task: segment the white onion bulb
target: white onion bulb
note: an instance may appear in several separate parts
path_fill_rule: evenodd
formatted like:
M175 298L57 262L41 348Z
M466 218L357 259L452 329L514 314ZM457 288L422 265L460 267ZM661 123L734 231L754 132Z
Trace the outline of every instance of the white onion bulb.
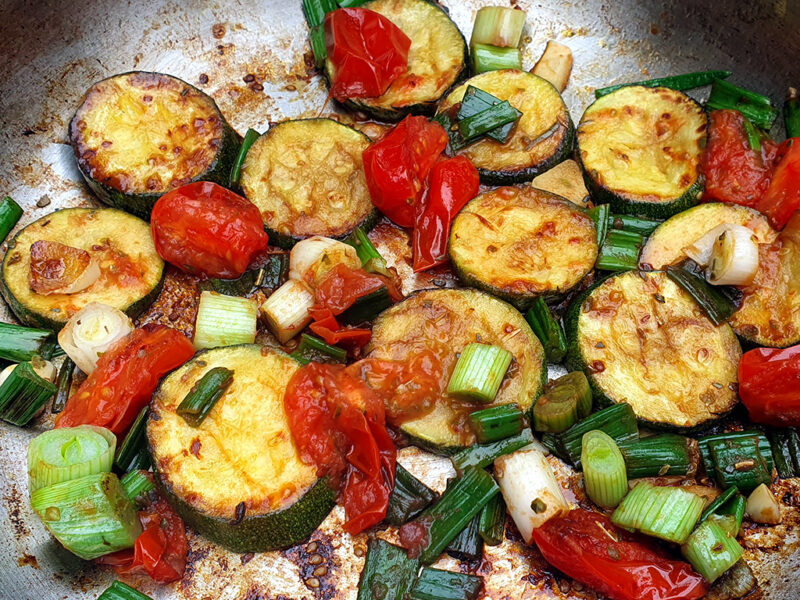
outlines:
M93 302L88 304L77 313L71 317L65 326L58 334L59 343L66 353L84 373L90 374L95 370L98 358L115 342L133 331L133 324L129 317L119 310L110 306L97 302Z

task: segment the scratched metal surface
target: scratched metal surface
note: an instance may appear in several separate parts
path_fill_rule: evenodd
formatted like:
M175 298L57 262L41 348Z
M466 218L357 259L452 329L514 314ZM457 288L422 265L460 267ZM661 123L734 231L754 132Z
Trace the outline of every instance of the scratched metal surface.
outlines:
M182 78L213 95L231 124L242 133L249 126L263 131L269 123L283 118L318 114L325 104L324 82L309 69L300 0L240 0L233 2L149 0L91 0L26 2L5 0L0 9L0 191L13 195L27 210L19 227L59 207L94 204L81 181L66 139L66 125L86 88L97 80L114 73L135 69L162 71ZM739 81L781 99L785 85L800 83L800 0L714 0L659 3L630 0L577 0L561 2L522 0L518 4L528 11L526 64L529 68L549 38L571 46L576 61L566 98L576 120L589 102L593 87L626 80L708 68L731 68ZM367 537L341 534L341 511L336 509L308 543L280 552L241 556L223 551L192 534L190 562L183 580L171 586L155 586L142 579L131 582L157 599L272 600L354 600ZM109 572L78 560L51 540L28 507L25 462L26 441L51 423L45 418L26 431L0 424L0 598L40 600L95 598L113 578ZM548 568L536 551L519 544L511 526L504 545L488 549L483 563L463 567L448 557L441 564L452 569L469 569L486 577L487 599L595 598L594 594ZM760 581L760 597L785 600L800 598L799 480L782 482L774 489L786 506L784 524L774 528L750 528L746 533L747 558ZM409 448L401 451L401 463L439 490L451 473L448 461ZM407 251L406 240L390 227L377 232L382 250L391 249L402 274L410 271L400 255ZM447 5L460 28L467 34L479 0L448 0ZM162 300L184 323L193 320L193 302L179 296ZM452 284L453 276L444 272L425 279L407 281L407 287ZM574 487L575 477L553 458L564 485ZM0 319L10 320L6 306L1 306Z

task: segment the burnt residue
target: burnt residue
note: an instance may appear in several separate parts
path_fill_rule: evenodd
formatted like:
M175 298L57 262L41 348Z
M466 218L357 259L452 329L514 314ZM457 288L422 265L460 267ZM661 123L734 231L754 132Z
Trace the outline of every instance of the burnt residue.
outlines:
M327 532L320 529L313 534L309 541L289 548L281 552L284 556L298 567L300 578L314 594L317 600L334 600L337 596L337 580L336 573L338 562L331 537Z
M19 567L28 566L38 569L40 568L37 558L33 555L25 553L17 559L17 563Z
M3 496L3 500L7 507L9 520L15 532L17 540L30 535L30 531L25 523L23 513L26 500L25 500L17 485L12 483L9 487L7 494Z
M148 323L159 323L177 329L191 339L193 334L200 294L199 283L201 278L186 274L171 266L167 266L165 270L164 282L162 290L155 302L136 320L136 326L140 327Z

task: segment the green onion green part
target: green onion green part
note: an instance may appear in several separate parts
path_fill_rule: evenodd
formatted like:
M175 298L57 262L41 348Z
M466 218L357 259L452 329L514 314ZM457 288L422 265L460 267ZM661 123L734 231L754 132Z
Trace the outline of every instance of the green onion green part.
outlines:
M344 363L346 359L347 353L345 349L327 344L322 340L314 336L307 334L302 334L300 343L296 350L289 355L302 364L305 365L311 362L338 363Z
M515 403L497 406L473 412L469 417L472 428L476 435L478 442L483 443L492 442L510 437L519 434L525 426L523 413Z
M391 278L391 273L388 268L384 259L375 247L364 230L360 226L344 241L355 248L364 270L370 273L377 273Z
M765 130L770 129L778 115L778 109L774 107L770 99L760 94L741 88L722 80L718 79L712 83L711 93L706 103L706 107L711 110L730 109L739 111L756 126Z
M743 550L734 537L729 535L719 524L712 521L705 521L691 534L682 548L682 553L698 573L711 583L717 579L743 556Z
M358 587L357 600L404 600L416 577L419 570L419 560L409 558L405 550L376 537L369 540L364 568L362 571Z
M407 600L478 600L481 596L483 589L483 577L464 573L440 570L425 566L407 595Z
M327 58L327 50L325 40L324 28L321 24L317 26L311 27L309 35L310 42L316 65L319 69L323 67Z
M610 215L610 226L615 229L619 229L645 236L650 235L663 221L654 219L650 219L627 215Z
M457 472L462 473L470 467L484 468L493 463L496 458L513 452L533 442L534 438L531 430L526 428L521 431L518 435L485 444L477 444L461 450L452 456L451 460Z
M150 463L149 455L146 450L145 445L145 434L148 410L150 406L144 406L137 416L119 446L114 463L121 471L126 472L136 469L147 468ZM147 458L145 464L141 464L141 459L140 455L143 451Z
M567 347L565 334L561 325L552 313L543 298L537 297L532 306L525 316L527 321L542 344L548 363L560 363L566 354Z
M500 103L500 99L474 86L469 85L462 99L457 115L456 120L459 121L469 118L491 107ZM508 139L515 123L510 123L485 133L487 137L501 143L505 143ZM467 144L458 133L458 138L461 139L461 147ZM458 132L458 127L456 123L455 131ZM451 134L451 145L453 140ZM451 129L446 126L445 129ZM454 148L456 150L461 148Z
M393 525L399 526L416 517L437 498L437 494L398 463L395 472L395 484L390 497L385 520Z
M192 427L199 427L224 393L233 382L233 371L224 367L215 367L206 372L202 378L195 383L179 405L176 412Z
M276 253L269 255L269 259L263 268L263 275L260 282L257 283L257 287L264 287L276 290L287 281L289 270L289 253Z
M144 594L122 582L116 581L98 597L98 600L152 600L152 598Z
M737 488L735 486L731 486L721 493L712 503L707 506L701 514L699 521L701 523L707 519L711 515L716 513L721 507L736 496L740 495Z
M0 241L4 240L20 219L23 213L22 209L11 197L7 196L0 201Z
M359 298L346 310L337 316L337 321L344 325L356 325L371 321L381 312L392 305L392 300L387 287L385 285L368 294Z
M0 386L0 419L18 426L25 426L39 411L50 398L56 393L57 389L55 385L36 374L30 362L19 363Z
M488 403L493 401L512 360L512 354L506 350L498 346L476 343L470 343L462 350L448 385L447 393L459 397L484 403Z
M69 398L74 370L76 366L74 362L66 356L58 372L56 383L57 391L50 411L54 414L63 411Z
M603 508L608 509L616 507L626 495L628 491L625 462L621 453L613 439L603 432L598 430L593 430L583 436L581 462L583 467L584 481L587 494L594 503Z
M707 282L704 276L700 274L699 267L692 261L687 260L676 266L670 266L666 268L666 276L687 292L700 306L714 325L719 325L727 321L736 310L736 306L730 297L718 286L713 286Z
M784 120L787 138L800 137L800 95L795 87L790 87L787 92L786 98L783 109L784 111Z
M459 560L466 561L472 561L480 559L483 554L483 545L484 543L479 531L480 511L467 525L447 546L445 550L449 555Z
M483 44L473 44L471 51L473 73L477 75L484 72L507 69L511 69L522 70L522 65L521 51L517 48L505 48Z
M709 441L707 445L713 465L713 471L708 474L714 477L719 485L724 488L735 486L743 493L747 494L763 483L771 483L771 469L767 464L759 449L757 437L726 438Z
M143 504L144 497L156 487L146 471L137 469L129 472L120 481L128 498L138 505Z
M627 271L637 268L639 254L645 239L640 234L624 230L610 229L607 233L605 240L600 248L596 263L596 268L608 271Z
M130 501L117 476L111 473L99 473L62 482L34 491L31 496L31 506L50 532L67 550L86 560L91 560L100 556L131 547L142 530L134 504Z
M325 15L339 7L336 0L303 0L303 12L307 22L310 27L315 27L323 24Z
M655 537L680 544L685 543L701 514L704 502L702 498L679 487L658 487L646 482L640 482L627 494L612 515L612 522L620 527L636 530Z
M770 429L767 433L771 448L771 452L774 459L774 464L780 478L788 478L800 476L800 437L795 429L790 428Z
M533 409L534 430L538 431L560 433L565 431L575 424L578 420L586 417L590 414L592 406L592 393L587 379L584 373L576 370L548 383L545 387L543 395L538 398Z
M497 494L485 505L481 511L479 519L479 533L486 545L493 546L501 544L504 538L506 517L506 507L501 494Z
M600 98L623 87L634 86L657 87L665 87L677 90L687 90L696 88L711 84L719 79L725 79L731 75L731 71L717 70L695 72L673 76L610 86L595 90L595 97Z
M598 248L601 248L606 238L609 229L610 209L610 205L606 204L601 204L594 207L588 211L588 214L594 222L597 236L596 239Z
M506 100L504 100L485 109L473 115L459 120L458 125L461 136L468 142L485 135L489 132L509 123L513 123L519 119L522 113L516 109Z
M242 169L246 155L253 144L260 136L259 132L253 129L248 129L244 137L238 154L233 165L230 177L230 187L234 189L238 187L240 182ZM305 0L304 5L307 3Z
M658 477L670 475L685 475L689 473L692 465L687 438L676 434L659 434L640 438L619 444L619 449L625 460L627 475L629 479L648 477Z
M746 135L748 140L748 144L753 151L760 153L761 151L761 133L753 124L749 119L745 118L743 123Z
M31 360L37 354L45 358L48 353L52 353L52 332L48 330L30 328L8 323L0 323L0 359L18 363Z

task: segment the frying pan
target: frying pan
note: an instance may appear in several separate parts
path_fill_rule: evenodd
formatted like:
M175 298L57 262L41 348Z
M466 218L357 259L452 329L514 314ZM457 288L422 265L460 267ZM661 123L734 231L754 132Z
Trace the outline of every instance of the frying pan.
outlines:
M258 0L176 2L172 0L90 0L25 2L5 0L0 13L0 192L11 195L26 209L20 227L58 208L96 203L81 181L66 137L67 123L89 85L111 74L135 69L165 72L181 78L212 94L230 123L242 133L250 126L261 131L282 118L318 115L328 96L322 79L310 69L305 27L299 0ZM788 84L800 84L800 0L685 0L663 4L638 0L567 0L560 2L510 0L528 12L524 63L529 69L550 38L571 46L575 64L565 98L576 121L590 102L595 86L704 69L734 70L733 82L766 93L779 102ZM190 533L190 557L183 580L171 586L157 586L142 578L131 582L156 599L233 600L317 600L354 599L367 541L365 534L353 538L341 532L342 511L337 508L308 542L282 552L247 555L231 554ZM31 428L21 429L0 424L0 598L38 600L96 598L114 576L76 558L55 544L29 509L24 454L29 438L52 424L45 416ZM778 497L793 508L778 527L748 529L743 539L747 558L761 585L751 597L787 600L800 599L800 479L781 482ZM473 568L486 577L486 597L494 599L595 598L594 594L547 566L537 551L509 538L502 546L487 548L485 561ZM400 462L440 491L451 472L449 461L409 448L400 452ZM467 35L480 0L446 0L452 17ZM557 464L559 477L566 482L575 475ZM445 557L439 566L458 571L457 562ZM1 306L0 320L13 320L5 306ZM410 281L413 288L426 282Z

